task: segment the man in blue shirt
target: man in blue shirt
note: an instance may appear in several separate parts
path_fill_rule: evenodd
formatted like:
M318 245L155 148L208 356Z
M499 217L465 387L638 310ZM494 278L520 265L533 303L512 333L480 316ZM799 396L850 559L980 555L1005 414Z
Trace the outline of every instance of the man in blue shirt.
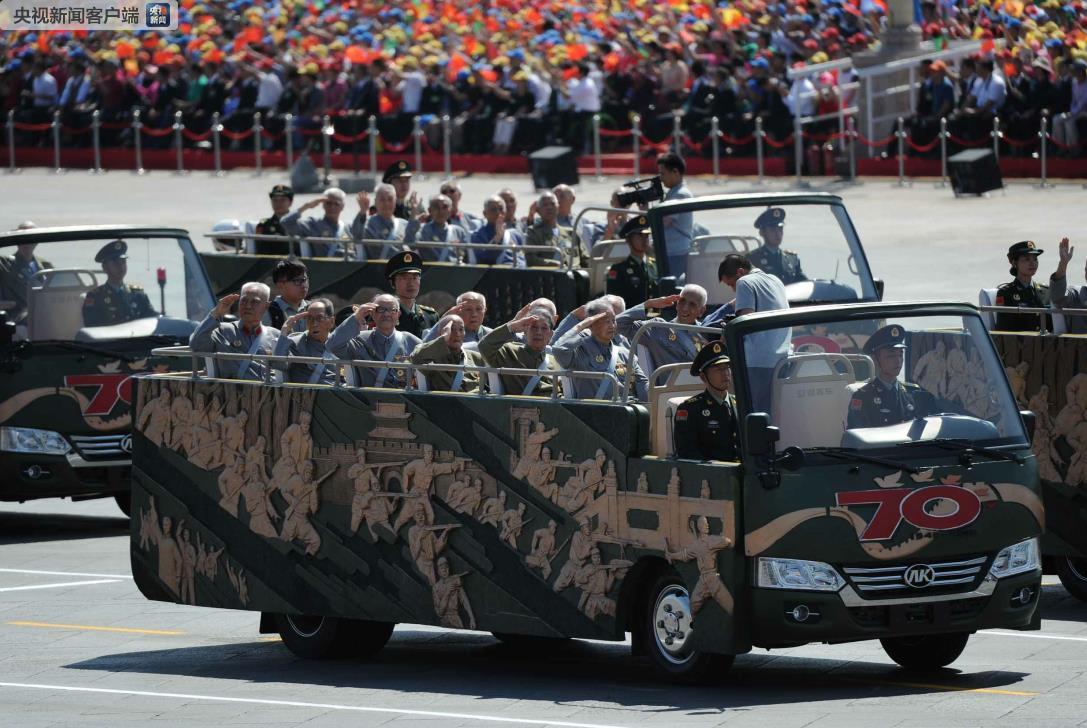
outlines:
M678 281L685 274L687 258L694 234L694 226L693 213L687 212L665 216L663 220L665 249L668 257L668 273ZM659 156L657 161L658 173L664 186L668 188L663 201L694 198L693 194L683 182L686 166L682 157L672 151Z
M524 243L524 235L514 228L508 227L505 219L506 205L502 197L496 195L487 199L484 204L483 213L485 223L471 234L469 243L503 245L511 250L489 249L473 249L469 251L469 261L476 264L514 264L518 267L524 267L524 257L522 253L516 253L511 249Z

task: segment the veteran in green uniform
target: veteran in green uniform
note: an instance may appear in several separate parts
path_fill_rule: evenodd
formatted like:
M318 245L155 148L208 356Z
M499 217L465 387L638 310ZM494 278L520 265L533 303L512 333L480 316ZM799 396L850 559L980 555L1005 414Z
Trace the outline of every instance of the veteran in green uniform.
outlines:
M394 293L399 300L401 312L397 330L407 332L421 339L424 333L436 324L439 319L438 312L433 308L417 303L421 287L421 277L424 265L422 258L415 250L395 254L386 264L386 274Z
M650 229L647 216L641 215L628 220L619 231L619 236L626 240L631 254L624 260L611 266L608 271L606 283L606 292L623 298L628 309L660 295L656 263L655 259L647 255L650 245Z
M781 208L770 207L758 216L754 224L763 240L763 245L750 253L748 257L758 268L779 278L784 285L809 280L802 270L798 254L793 251L782 249L786 211Z
M900 325L892 324L878 330L869 338L864 347L864 353L872 358L876 368L876 376L853 394L849 406L847 421L847 429L888 426L923 417L930 412L935 404L935 397L916 384L898 381L898 377L902 370L907 346L905 342L905 330Z
M734 400L729 391L732 382L729 356L720 342L715 342L700 349L689 370L692 375L699 376L706 386L705 391L684 401L676 410L673 430L675 457L686 459L732 461L738 460L738 425Z
M127 274L127 243L122 240L116 240L102 247L95 257L95 262L100 263L107 276L107 282L86 294L83 307L84 325L88 327L113 325L142 318L153 317L159 315L152 307L147 294L141 286L134 284L125 284L124 279Z
M1013 307L1044 308L1049 307L1051 300L1049 287L1033 280L1038 268L1038 258L1044 251L1038 248L1033 241L1021 241L1010 246L1008 252L1008 260L1011 264L1010 273L1015 276L1013 280L998 287L996 292L995 305ZM996 316L994 329L1001 331L1038 331L1042 317L1037 314L1018 314L999 312Z

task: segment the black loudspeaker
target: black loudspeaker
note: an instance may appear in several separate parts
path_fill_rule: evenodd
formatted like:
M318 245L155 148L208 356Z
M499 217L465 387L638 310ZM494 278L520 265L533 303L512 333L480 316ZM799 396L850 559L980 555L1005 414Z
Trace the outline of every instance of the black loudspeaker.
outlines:
M996 159L991 150L983 149L973 149L960 152L948 158L948 170L954 194L980 194L1003 187L1001 172Z
M580 181L577 169L577 160L572 148L564 146L548 146L540 149L529 155L530 171L535 189L549 189L559 184L577 185Z

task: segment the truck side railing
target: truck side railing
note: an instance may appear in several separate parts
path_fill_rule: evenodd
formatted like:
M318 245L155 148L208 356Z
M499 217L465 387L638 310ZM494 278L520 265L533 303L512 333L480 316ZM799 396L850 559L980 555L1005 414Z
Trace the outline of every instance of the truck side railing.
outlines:
M151 356L188 359L192 361L191 380L213 379L220 380L225 378L210 376L201 372L204 360L266 362L263 383L272 386L281 385L272 379L272 371L285 369L292 364L310 364L337 367L348 367L370 369L401 369L411 371L413 376L405 379L405 387L396 388L384 387L380 389L402 389L407 392L416 389L414 374L441 371L504 375L526 377L539 376L553 380L557 378L607 380L612 383L611 402L627 401L625 397L621 398L619 391L622 384L614 373L576 370L543 370L519 368L441 364L436 363L416 364L408 361L395 362L281 355L272 355L224 352L195 352L186 346L154 348ZM304 386L330 386L334 388L360 388L345 384L338 375L335 383L331 385L296 383ZM557 387L553 387L550 399L574 399L574 397L560 395ZM499 396L485 391L482 385L474 396Z
M632 338L630 342L626 380L624 392L629 399L629 391L633 385L634 377L633 362L636 358L637 347L648 331L652 329L667 329L675 331L688 331L709 334L719 337L722 333L722 328L678 323L671 321L659 319L654 319L643 322ZM651 374L647 373L650 383L656 380L657 370Z
M1047 327L1047 316L1083 316L1087 317L1087 308L1077 308L1009 306L982 305L977 308L984 313L994 313L1038 315L1039 319L1039 334L1059 334L1059 332L1050 331ZM1000 333L1001 330L993 328L992 331Z

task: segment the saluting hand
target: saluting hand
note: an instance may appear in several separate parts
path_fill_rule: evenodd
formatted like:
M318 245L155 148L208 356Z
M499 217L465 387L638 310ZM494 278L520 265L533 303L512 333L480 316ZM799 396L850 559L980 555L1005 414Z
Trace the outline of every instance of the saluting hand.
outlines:
M606 317L610 312L604 311L587 318L579 323L576 328L577 331L583 331L588 328L589 328L598 321Z
M372 302L360 305L355 308L354 314L361 326L365 327L367 319L371 318L374 310L378 307L376 303Z
M681 298L681 294L674 294L650 299L645 302L644 307L647 309L661 309L670 307L676 304Z
M214 318L220 319L229 313L232 307L240 298L240 294L236 293L232 293L225 296L219 300L215 308L212 312Z
M356 196L356 200L360 210L364 213L368 213L370 206L370 199L369 194L365 191L360 191Z
M516 319L508 324L510 331L514 333L525 332L537 321L543 321L539 316L529 315Z
M1058 278L1066 277L1067 267L1073 256L1074 248L1069 245L1069 238L1063 237L1058 246L1059 261L1057 269L1054 275Z
M309 311L303 311L290 316L285 320L281 330L281 335L286 336L294 332L294 327L297 322L309 318Z

